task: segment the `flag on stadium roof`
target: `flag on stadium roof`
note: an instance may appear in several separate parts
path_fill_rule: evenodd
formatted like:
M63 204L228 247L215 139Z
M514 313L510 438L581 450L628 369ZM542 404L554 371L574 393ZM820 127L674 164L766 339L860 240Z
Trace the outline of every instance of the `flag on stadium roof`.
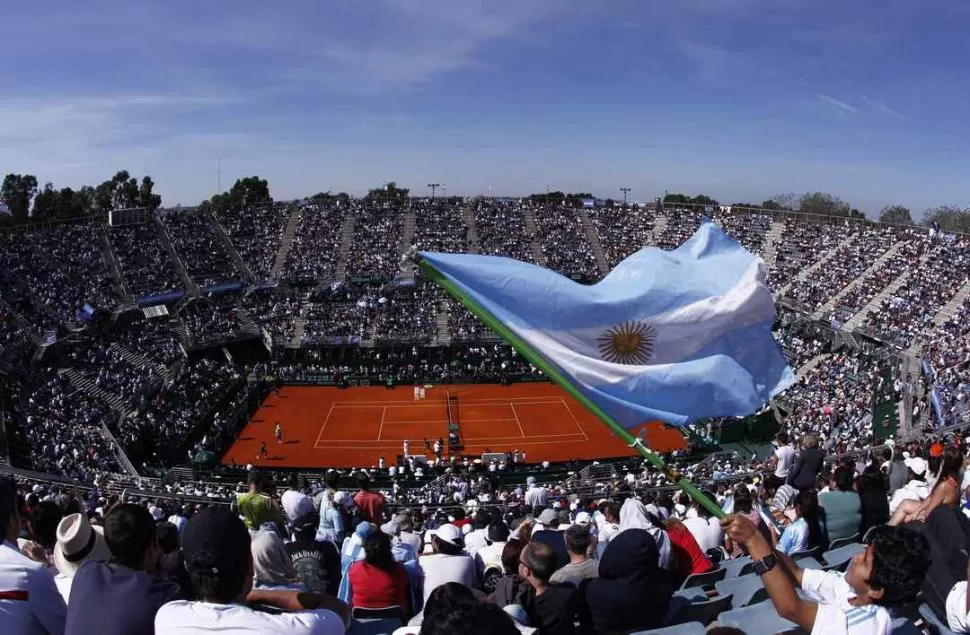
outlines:
M462 292L463 300L509 328L519 340L568 378L570 384L627 429L654 418L679 425L706 417L748 415L794 382L794 375L770 333L774 317L773 298L765 283L763 262L708 220L682 247L669 252L650 246L632 254L595 285L583 285L550 270L508 258L481 255L420 252L416 255Z

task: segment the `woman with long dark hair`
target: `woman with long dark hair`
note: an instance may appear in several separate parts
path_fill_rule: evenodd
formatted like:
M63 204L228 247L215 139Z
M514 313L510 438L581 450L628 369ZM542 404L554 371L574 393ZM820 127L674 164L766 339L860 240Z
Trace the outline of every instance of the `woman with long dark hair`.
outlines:
M922 501L911 499L903 501L897 508L889 524L893 526L911 522L923 522L934 509L941 505L946 505L956 508L960 503L960 488L964 458L959 447L951 444L945 448L940 465L938 477L929 497Z
M403 565L395 561L392 554L390 537L382 531L376 531L364 538L363 545L365 556L364 560L356 562L350 567L349 574L352 592L352 607L382 608L393 606L401 606L406 615L410 615L409 586L408 574Z
M817 496L814 491L806 491L798 494L794 504L797 519L786 527L778 540L778 549L784 553L789 554L799 551L826 546L827 542L820 521L820 509Z

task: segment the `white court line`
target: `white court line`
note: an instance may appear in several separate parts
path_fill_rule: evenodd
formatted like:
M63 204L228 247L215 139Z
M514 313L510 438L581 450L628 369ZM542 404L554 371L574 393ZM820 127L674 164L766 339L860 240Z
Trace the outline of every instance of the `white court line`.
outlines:
M323 435L325 429L328 423L334 408L334 404L333 402L321 427L314 445L316 449Z
M588 436L585 431L579 423L575 415L569 406L565 401L561 399L562 403L573 420L575 424L588 442Z
M387 440L388 446L363 445L353 446L335 446L327 449L338 451L354 450L370 451L393 447L397 446L402 440L394 440L392 445L390 440ZM537 445L548 445L549 441L522 441L520 437L512 437L511 440L516 440L514 447ZM561 444L576 443L587 443L582 437L573 439L560 439L555 442ZM470 446L478 448L483 448L492 443L474 440L470 443L465 443L466 447ZM538 437L526 437L529 439Z
M511 409L515 418L516 423L520 431L522 438L525 438L525 434L515 408L515 404L510 404Z
M557 403L563 400L561 397L548 396L550 397L513 397L490 399L465 399L459 398L459 405L468 404L476 404L495 403L500 405L504 403L520 403L524 402L547 403ZM397 405L415 407L428 407L447 404L447 400L425 400L427 403L416 404L412 401L399 400L397 401L369 401L363 402L332 402L338 407L372 407L386 405L390 406Z
M508 440L512 441L522 439L549 439L567 437L581 437L582 433L578 432L574 433L550 434L541 435L517 436L505 436L483 437L465 438L469 441L503 441ZM367 444L397 444L405 439L382 439L378 441L373 439L336 439L334 440L327 440L327 444L339 444L344 443Z
M386 421L385 424L408 424L412 423L423 424L448 424L448 419L441 419L439 420L418 420ZM481 423L494 422L515 421L514 418L477 419L466 419L462 418L462 422L467 423Z
M387 409L385 406L382 410L380 426L377 437L377 441L380 442L383 430L385 419Z

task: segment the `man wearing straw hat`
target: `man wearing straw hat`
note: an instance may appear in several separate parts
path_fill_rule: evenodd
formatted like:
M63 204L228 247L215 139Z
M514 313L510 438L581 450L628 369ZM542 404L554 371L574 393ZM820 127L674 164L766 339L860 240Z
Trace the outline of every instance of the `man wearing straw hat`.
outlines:
M108 562L111 558L111 553L103 534L103 527L92 527L85 515L77 513L63 517L56 530L56 542L53 552L54 563L59 573L54 580L58 590L66 603L69 599L71 588L75 574L84 563L93 561Z

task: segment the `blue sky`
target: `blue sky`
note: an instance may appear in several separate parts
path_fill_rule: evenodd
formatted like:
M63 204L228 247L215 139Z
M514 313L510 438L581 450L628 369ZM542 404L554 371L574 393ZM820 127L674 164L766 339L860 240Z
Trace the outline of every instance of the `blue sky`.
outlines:
M269 179L274 197L291 198L329 189L360 193L389 179L422 192L429 181L446 183L448 193L517 195L550 188L612 195L629 185L634 199L648 199L667 190L710 194L723 201L760 201L777 193L827 190L870 214L888 203L902 203L917 211L940 204L970 205L970 120L967 116L970 5L962 0L686 0L677 2L528 0L186 1L140 4L120 0L52 1L39 6L21 2L4 8L5 36L0 40L0 172L30 172L59 186L101 182L119 168L153 176L166 204L194 204L215 192L220 157L223 190L237 177L256 173Z

